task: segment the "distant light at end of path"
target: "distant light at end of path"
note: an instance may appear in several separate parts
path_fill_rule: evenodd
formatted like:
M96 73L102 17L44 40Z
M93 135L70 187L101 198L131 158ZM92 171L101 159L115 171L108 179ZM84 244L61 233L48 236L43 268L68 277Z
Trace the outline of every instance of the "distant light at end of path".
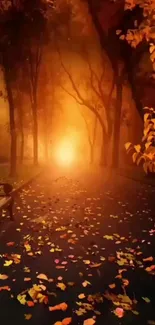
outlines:
M72 163L74 163L76 157L75 156L75 149L73 145L68 143L63 143L56 149L55 156L56 160L59 165L66 166L72 165Z

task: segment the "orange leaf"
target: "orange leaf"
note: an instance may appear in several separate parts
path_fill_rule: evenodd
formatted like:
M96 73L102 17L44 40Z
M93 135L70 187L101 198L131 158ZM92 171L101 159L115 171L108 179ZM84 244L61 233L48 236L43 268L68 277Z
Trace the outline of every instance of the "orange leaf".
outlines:
M115 284L111 284L108 286L112 289L113 289L117 286Z
M33 307L34 306L34 302L32 301L27 301L28 308L29 307Z
M7 290L5 291L10 291L11 290L9 286L2 286L4 287L0 287L0 291Z
M72 318L69 317L62 320L62 325L68 325L72 322Z
M83 324L84 325L92 325L96 323L96 321L92 318L88 318L90 319L85 320Z
M118 318L122 318L124 315L124 310L123 309L118 307L119 308L116 308L114 312L115 314Z
M12 242L8 242L6 245L9 247L10 246L12 246L16 243Z
M49 307L49 311L54 311L58 310L67 311L65 310L69 307L68 306L66 303L62 303L54 306Z
M8 276L4 274L0 274L0 280L4 280L8 279Z

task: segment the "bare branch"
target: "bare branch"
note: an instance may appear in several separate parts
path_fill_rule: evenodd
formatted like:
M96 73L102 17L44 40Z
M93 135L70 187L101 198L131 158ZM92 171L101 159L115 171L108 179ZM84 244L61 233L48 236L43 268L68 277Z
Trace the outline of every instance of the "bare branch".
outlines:
M79 104L86 107L90 109L90 111L94 113L97 117L99 121L103 131L104 132L106 133L106 129L103 121L102 118L97 110L91 104L88 100L84 99L79 90L71 74L67 69L63 62L60 50L56 41L56 46L60 60L61 65L67 75L69 79L73 89L78 97ZM73 94L69 94L74 98L77 102L77 96L76 98Z
M83 103L79 101L77 97L69 91L64 87L61 85L59 86L70 96L80 105L83 105Z
M80 112L80 113L85 123L87 131L88 136L88 140L91 147L92 147L93 143L91 139L89 127L87 120L85 116L82 111L81 109Z

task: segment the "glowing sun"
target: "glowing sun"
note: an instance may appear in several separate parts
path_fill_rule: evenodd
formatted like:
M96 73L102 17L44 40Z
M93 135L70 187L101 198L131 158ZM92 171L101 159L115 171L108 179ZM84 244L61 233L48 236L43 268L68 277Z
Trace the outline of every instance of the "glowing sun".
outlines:
M56 151L56 158L58 163L62 165L69 165L73 163L75 159L75 151L73 145L72 145L68 143L63 143Z

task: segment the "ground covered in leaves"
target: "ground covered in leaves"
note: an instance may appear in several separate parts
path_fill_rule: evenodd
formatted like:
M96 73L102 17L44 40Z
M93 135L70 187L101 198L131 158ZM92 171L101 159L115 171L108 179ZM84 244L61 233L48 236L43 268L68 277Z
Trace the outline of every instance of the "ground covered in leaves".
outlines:
M155 188L135 182L125 178L101 172L62 172L55 176L50 169L17 196L15 207L15 222L11 223L5 214L1 218L0 231L0 323L5 324L12 324L47 325L52 325L82 324L86 325L101 324L138 324L155 325L155 203Z

